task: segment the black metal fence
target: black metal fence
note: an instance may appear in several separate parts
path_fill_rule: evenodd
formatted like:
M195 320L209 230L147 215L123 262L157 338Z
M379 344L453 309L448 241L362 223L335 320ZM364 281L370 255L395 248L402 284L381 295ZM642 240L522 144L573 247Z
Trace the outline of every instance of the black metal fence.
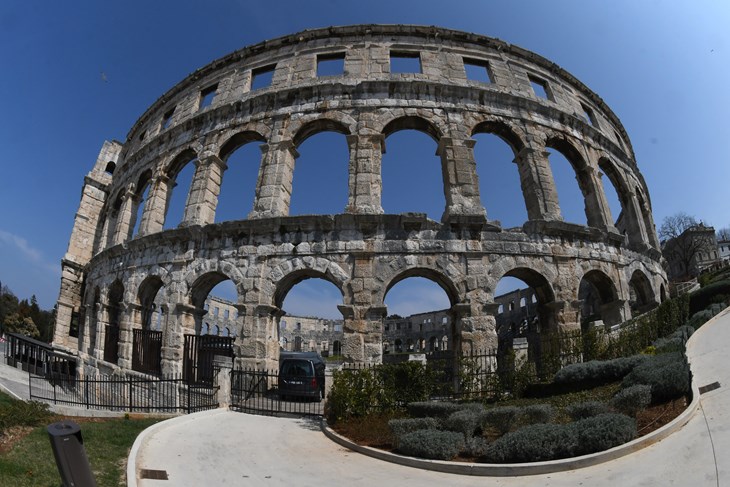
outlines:
M13 367L19 367L25 371L48 378L60 376L75 376L77 364L76 359L53 349L51 345L32 338L14 333L7 333L7 342L5 350L5 359L7 364Z
M161 374L161 357L162 335L161 331L138 329L133 329L133 353L132 368L136 371L153 375L157 375Z
M272 371L248 369L234 369L231 373L231 407L237 410L248 413L275 416L287 415L306 416L322 416L324 411L324 400L317 398L302 397L291 394L282 394L279 388L279 371Z
M194 383L212 383L214 376L214 357L219 356L234 357L233 345L235 338L231 337L208 335L197 335L185 334L184 339L183 368L183 377L188 381Z
M71 377L57 377L53 380L31 374L29 380L30 398L56 404L96 409L113 410L133 412L159 412L170 413L181 412L190 413L218 407L217 386L187 383L180 375L160 378L112 377L102 377L78 379Z

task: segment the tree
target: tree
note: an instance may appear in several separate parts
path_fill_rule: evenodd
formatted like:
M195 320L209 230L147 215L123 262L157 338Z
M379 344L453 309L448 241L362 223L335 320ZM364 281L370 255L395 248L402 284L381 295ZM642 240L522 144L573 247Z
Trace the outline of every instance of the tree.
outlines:
M676 264L674 274L682 277L693 273L692 264L697 262L700 253L705 253L716 250L716 243L712 237L714 233L709 237L706 232L712 228L697 222L696 217L680 212L664 219L658 231L659 236L663 243L663 252L670 264Z
M725 227L718 230L717 229L716 237L718 241L729 241L730 239L730 227Z
M18 333L36 339L40 337L39 331L32 319L29 317L21 317L19 313L13 313L5 319L4 328L4 332Z

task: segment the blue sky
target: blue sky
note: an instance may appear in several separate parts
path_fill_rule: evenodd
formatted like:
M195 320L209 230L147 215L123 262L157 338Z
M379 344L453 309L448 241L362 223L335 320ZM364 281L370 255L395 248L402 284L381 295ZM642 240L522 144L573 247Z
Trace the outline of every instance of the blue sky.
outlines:
M367 1L192 2L188 1L58 2L27 0L0 4L0 92L4 97L0 129L0 280L22 298L36 294L42 307L51 308L59 293L60 261L66 249L84 176L91 168L104 140L124 140L130 127L153 101L192 71L243 46L309 28L358 23L402 23L436 25L493 36L541 54L571 72L606 101L626 127L651 193L655 221L682 210L717 227L730 226L727 197L730 168L726 150L730 129L725 113L730 105L730 28L730 4L713 0L673 2L615 0L611 2L560 1ZM420 133L399 132L388 138L383 172L390 171L382 197L387 212L421 211L440 218L438 168L431 163L436 145ZM329 192L326 200L319 200L322 191L305 183L321 166L331 168L335 178L341 178L342 139L322 133L321 140L304 142L296 170L293 212L339 212L344 205L343 193ZM501 219L506 226L520 226L525 211L517 204L499 204L510 197L509 164L495 164L494 171L505 171L506 183L492 188L486 203L490 218ZM424 184L433 189L408 195L387 184L413 164L422 164ZM477 160L502 161L504 146L485 139L477 141ZM562 206L567 220L579 220L581 208L568 196ZM413 305L408 296L394 303L397 286L389 296L389 312L400 312L398 306ZM250 199L226 192L227 206L250 204ZM229 172L247 181L245 163ZM318 154L322 146L334 155L326 164ZM566 188L559 195L570 194L571 177L566 178ZM235 156L245 162L248 148ZM418 154L401 148L419 146ZM437 297L432 299L435 308L442 307Z

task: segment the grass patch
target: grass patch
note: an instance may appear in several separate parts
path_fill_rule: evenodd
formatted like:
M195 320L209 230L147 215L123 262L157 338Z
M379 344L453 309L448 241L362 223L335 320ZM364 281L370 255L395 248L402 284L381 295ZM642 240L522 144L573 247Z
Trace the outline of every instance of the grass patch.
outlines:
M135 439L145 429L162 419L156 418L132 419L69 418L80 424L86 452L97 482L100 487L115 487L126 484L124 471L129 451ZM33 427L27 435L28 426L11 425L1 432L1 436L21 438L11 444L8 451L0 454L0 485L23 487L58 487L61 482L46 428L48 424L61 420L58 416L45 417L42 425ZM23 401L18 401L0 392L0 413L4 410L22 407Z

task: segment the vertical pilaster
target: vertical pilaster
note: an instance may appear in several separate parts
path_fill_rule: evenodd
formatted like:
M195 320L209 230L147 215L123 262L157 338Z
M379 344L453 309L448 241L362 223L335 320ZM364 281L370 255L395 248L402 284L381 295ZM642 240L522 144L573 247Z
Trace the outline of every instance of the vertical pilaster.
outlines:
M383 210L381 201L382 193L382 155L385 151L385 140L383 134L374 134L368 135L358 134L346 136L349 149L348 203L345 212L363 214L382 214Z
M262 144L261 149L263 153L261 173L257 186L253 212L249 213L249 218L262 218L282 216L288 216L291 198L293 175L295 160L299 155L292 141L284 140L276 143Z
M181 303L177 303L168 312L168 317L166 325L163 330L161 353L161 369L163 375L181 374L183 369L184 337L185 334L195 334L196 328L201 321L205 311L189 305Z
M163 230L166 211L168 203L168 196L170 184L170 178L164 175L160 175L150 183L150 190L148 194L148 199L143 203L145 204L142 217L139 228L139 235L141 236L158 232Z
M545 151L538 151L531 148L524 148L517 155L514 160L518 167L522 191L524 197L529 220L561 221L562 219L554 180L548 159L549 153Z
M210 152L206 152L195 161L196 169L191 186L184 213L183 225L206 225L214 222L216 209L224 172L227 168L226 163L214 154Z
M592 227L611 230L615 230L613 223L609 217L610 212L601 180L601 173L590 166L586 166L578 171L578 179L585 186L584 195L586 208L587 224Z
M133 219L136 218L134 210L139 203L139 198L135 193L135 186L132 182L128 187L123 197L121 206L118 213L116 221L116 226L113 238L113 245L123 244L130 237L134 227L134 223Z
M443 220L447 220L450 215L473 215L486 216L486 211L482 205L480 200L478 179L473 151L474 146L476 142L472 139L460 139L449 137L442 137L439 141L437 152L441 159L446 207Z

